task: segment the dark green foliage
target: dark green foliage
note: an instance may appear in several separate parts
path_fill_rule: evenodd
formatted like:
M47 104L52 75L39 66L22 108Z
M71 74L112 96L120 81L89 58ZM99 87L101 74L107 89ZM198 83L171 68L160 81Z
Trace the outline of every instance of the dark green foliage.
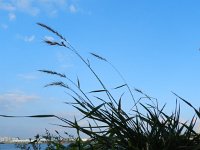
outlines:
M195 115L191 120L186 122L181 122L180 104L176 101L175 109L171 114L164 111L165 105L160 107L157 100L149 96L138 89L131 90L131 89L119 71L106 59L94 53L89 53L94 57L111 65L112 67L122 79L125 82L111 90L109 90L91 66L89 59L83 58L75 48L58 32L48 26L41 23L37 23L43 28L46 29L56 35L59 39L59 41L55 41L45 40L45 43L52 46L60 46L65 48L73 53L84 63L94 76L101 87L101 89L93 90L89 93L84 91L81 87L81 83L78 77L75 82L64 74L49 70L38 70L41 72L61 77L61 81L53 82L46 85L45 87L50 86L58 86L64 88L74 101L75 102L66 102L84 115L80 120L75 119L71 120L62 117L51 115L16 116L0 115L2 117L32 117L36 118L55 117L64 122L64 125L57 125L66 128L74 128L77 132L77 137L67 148L62 145L61 140L62 139L60 135L54 136L47 131L44 138L47 139L48 149L88 150L200 150L200 134L195 129L196 122L200 119L200 113L194 106L184 99L174 93L177 98L182 101L195 111ZM131 111L123 110L123 96L125 92L123 91L120 97L116 98L112 93L112 90L125 90L125 87L130 95L130 103L132 107ZM80 136L81 132L85 134L90 138L87 141L83 142ZM85 120L89 120L88 126L83 126L79 125L80 121ZM136 101L133 96L133 92L141 94L141 97ZM35 141L31 142L33 148L40 138L37 136ZM146 99L145 103L140 100ZM94 97L90 97L92 93ZM26 148L26 144L25 146L20 148ZM102 94L103 96L98 96ZM94 101L99 103L94 103Z
M76 145L74 144L76 140L71 135L69 135L66 133L69 137L67 138L62 137L57 130L56 132L55 130L56 134L57 135L49 134L51 133L47 130L46 129L46 134L42 136L38 134L33 138L35 139L30 139L30 142L26 143L16 143L16 148L18 148L22 150L54 150L70 150L72 149L68 147L69 143L71 145ZM46 144L46 147L44 148L42 148L41 144Z
M88 149L103 150L170 150L183 150L200 149L200 136L194 129L196 122L200 117L200 113L187 101L175 94L178 98L184 102L195 111L197 117L193 117L190 122L181 122L180 113L180 105L176 102L175 111L171 114L169 114L164 111L165 105L163 107L159 107L157 100L150 97L137 88L134 91L141 94L141 98L137 101L133 98L133 94L123 77L117 69L103 57L93 53L90 54L98 59L109 63L120 76L124 82L123 84L113 89L120 89L123 87L127 87L133 101L130 100L133 106L131 112L132 114L126 112L122 107L123 93L118 99L113 96L112 92L108 90L100 78L93 69L89 60L82 57L74 47L68 42L58 32L43 24L37 23L42 27L57 35L64 42L46 41L45 42L50 45L56 45L65 47L76 55L88 68L96 78L98 83L101 85L102 89L98 90L94 90L86 94L81 88L79 79L77 77L77 85L70 79L67 78L67 87L60 82L49 83L48 86L54 85L58 85L66 88L76 103L69 103L80 112L84 115L82 119L89 119L90 121L86 127L80 126L75 117L74 121L57 116L57 118L63 121L67 125L59 125L65 127L76 128L78 136L77 142L71 145L71 149L75 149L84 150ZM82 142L79 133L82 132L89 136L89 140L86 142ZM61 77L67 77L65 75L52 71L43 71L41 72L57 75ZM91 99L90 94L94 94L103 93L107 96L101 97L96 95ZM147 99L148 103L141 103L141 99ZM93 103L94 99L102 104L96 105ZM73 85L73 88L70 86Z
M34 139L35 140L29 139L31 141L28 143L17 143L15 144L16 148L18 148L22 150L32 150L30 149L37 150L41 150L40 139L40 138L39 134L37 134Z

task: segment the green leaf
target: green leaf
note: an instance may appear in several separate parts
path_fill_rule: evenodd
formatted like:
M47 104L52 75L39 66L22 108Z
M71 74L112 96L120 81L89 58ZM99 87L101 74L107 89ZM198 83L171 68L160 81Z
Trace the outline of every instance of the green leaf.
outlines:
M95 90L93 91L88 92L91 93L95 93L102 92L106 92L108 90Z
M113 89L118 89L123 87L126 86L127 86L127 84L123 84L123 85L118 86Z
M122 96L125 94L123 93L120 97L118 105L118 110L119 112L123 109L121 109L121 104Z
M104 105L106 104L104 103L103 103L98 106L92 109L93 110L88 113L86 113L88 114L81 119L83 119L88 117L95 113L96 111Z
M172 93L184 102L191 107L192 107L195 112L200 119L200 112L190 103L186 100L176 94L177 93L172 92Z
M77 85L80 90L80 82L78 76L77 78Z
M10 118L8 117L18 118L23 117L36 118L43 118L56 117L55 115L38 115L24 116L18 116L4 115L0 115L0 117L6 117Z
M55 117L55 115L33 115L31 116L24 116L26 117L39 118L44 118Z

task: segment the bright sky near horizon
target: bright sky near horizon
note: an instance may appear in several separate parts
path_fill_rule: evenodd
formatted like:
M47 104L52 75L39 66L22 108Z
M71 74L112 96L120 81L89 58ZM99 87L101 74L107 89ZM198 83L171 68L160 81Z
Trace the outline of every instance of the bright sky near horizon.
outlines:
M54 70L65 74L74 80L79 76L82 86L86 92L88 92L97 88L93 79L85 66L70 52L62 48L49 46L44 43L43 38L55 40L55 36L41 28L35 23L40 22L48 25L65 36L70 43L86 58L90 59L94 67L108 86L110 88L120 85L122 81L110 67L104 63L98 61L90 56L88 52L94 52L106 58L119 69L132 89L136 88L140 89L151 96L157 98L161 105L167 103L166 111L171 112L174 107L176 97L170 92L172 91L191 102L195 107L200 107L200 54L199 50L200 46L200 1L196 0L170 0L166 1L152 0L143 0L139 1L135 0L118 1L114 0L4 0L0 0L0 41L1 45L0 64L1 75L0 82L0 114L9 115L24 115L47 114L54 114L73 119L76 112L62 102L69 101L63 88L43 88L45 84L58 79L39 72L38 69L45 69ZM62 132L67 130L50 125L58 121L54 119L6 118L0 118L0 137L8 136L25 138L32 137L38 133L44 133L46 128L52 131L56 129ZM186 118L193 115L192 111L186 110L185 104L181 103L183 116ZM124 108L130 106L130 101L124 100Z

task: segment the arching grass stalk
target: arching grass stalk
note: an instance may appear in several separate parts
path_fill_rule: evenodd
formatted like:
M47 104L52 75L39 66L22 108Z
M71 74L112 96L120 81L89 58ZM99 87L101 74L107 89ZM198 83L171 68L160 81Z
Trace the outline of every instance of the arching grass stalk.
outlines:
M138 100L137 103L133 95L133 92L132 92L130 87L123 76L117 68L110 62L106 59L94 53L90 53L91 55L97 58L106 62L115 70L122 80L123 80L124 84L115 88L115 89L122 88L120 87L126 86L127 87L132 99L134 102L134 108L135 106L138 111L137 105L139 102Z
M56 31L50 27L41 23L37 23L37 24L53 33L57 36L63 41L59 42L54 42L49 40L45 40L46 43L50 45L55 45L64 47L68 49L78 56L78 59L79 57L81 61L86 65L96 78L99 82L103 89L106 93L108 97L111 100L109 101L114 101L117 105L117 103L110 92L109 91L103 83L99 77L95 72L90 65L89 61L86 61L78 52L63 36Z

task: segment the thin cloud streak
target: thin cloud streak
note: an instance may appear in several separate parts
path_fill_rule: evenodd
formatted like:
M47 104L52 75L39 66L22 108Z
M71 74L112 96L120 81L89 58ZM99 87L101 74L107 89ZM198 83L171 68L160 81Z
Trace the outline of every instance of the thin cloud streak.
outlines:
M8 25L6 24L1 24L0 27L5 30L8 29Z
M21 40L25 42L33 42L35 39L36 38L35 35L22 35L18 34L17 36L16 34L16 38L19 40Z
M10 21L12 21L16 19L16 15L13 13L9 13L8 16Z
M69 7L69 11L72 13L76 13L78 11L76 7L74 6L76 5L71 4Z
M27 13L33 16L34 16L38 15L40 11L39 8L38 8L34 6L33 5L32 1L28 0L17 0L13 1L13 3L14 7L15 6L17 10Z
M78 11L77 7L72 3L70 5L69 2L66 0L39 0L35 1L31 0L11 0L3 1L5 0L0 0L0 10L2 10L7 11L10 15L11 13L13 17L9 17L9 19L12 18L14 18L14 14L16 19L16 13L19 12L20 12L31 15L32 16L37 16L44 13L48 15L49 16L55 16L61 11L73 13L77 13Z
M45 36L44 39L50 41L54 41L54 38L51 36Z
M0 94L0 102L9 102L20 103L24 103L30 101L36 100L40 98L39 97L35 95L29 95L24 93L24 92L19 91L16 91L12 92L8 92Z
M17 76L22 79L29 80L33 80L37 79L37 76L33 74L18 74Z
M3 0L0 0L0 10L11 11L17 10L16 9L16 7L11 3L7 1L8 2L4 2Z
M59 69L66 71L66 69L73 67L73 65L71 59L73 56L67 53L61 52L57 52L56 57L59 64Z
M33 35L29 36L25 36L24 39L25 42L32 42L35 38L35 36Z

